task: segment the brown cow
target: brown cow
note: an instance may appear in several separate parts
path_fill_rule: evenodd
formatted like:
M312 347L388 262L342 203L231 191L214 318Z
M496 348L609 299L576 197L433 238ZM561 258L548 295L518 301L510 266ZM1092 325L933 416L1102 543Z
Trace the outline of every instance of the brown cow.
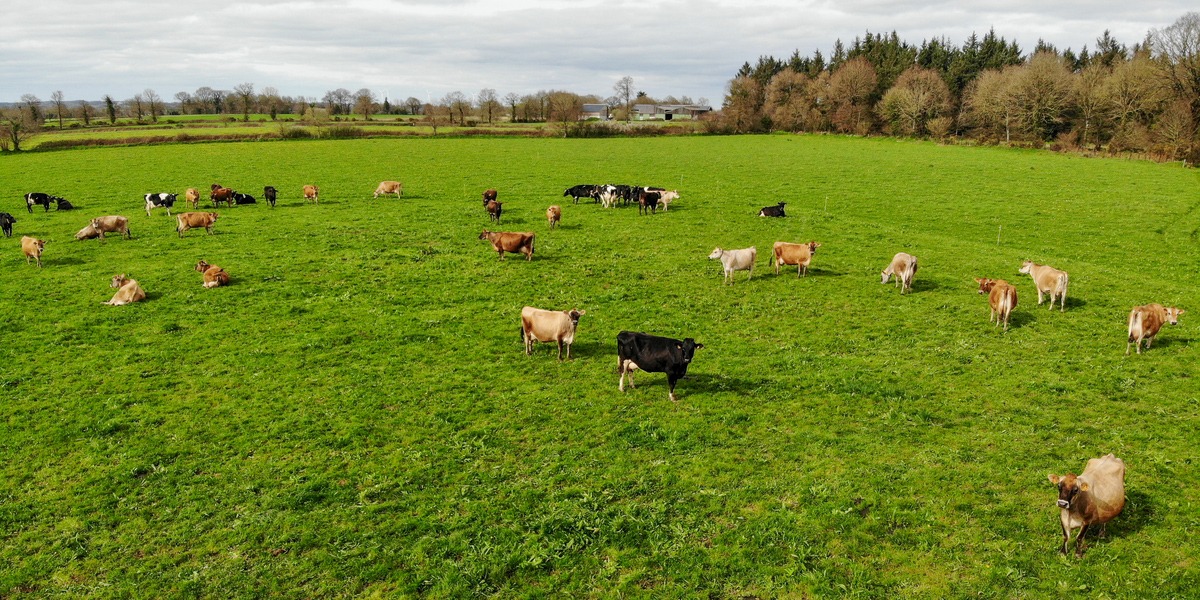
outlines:
M126 274L120 274L113 277L111 281L110 287L118 289L111 300L103 304L113 306L117 306L140 301L146 299L146 294L137 281L126 277Z
M219 206L221 202L225 202L227 206L232 206L234 203L234 196L235 192L230 188L223 187L218 184L213 184L210 194L210 199L214 207Z
M1100 525L1102 536L1106 523L1122 513L1125 502L1124 480L1125 476L1125 463L1111 453L1102 457L1090 459L1081 475L1068 474L1061 476L1049 473L1048 478L1051 483L1057 485L1059 492L1057 504L1060 508L1060 521L1063 537L1060 553L1066 555L1071 529L1080 528L1075 544L1077 558L1084 554L1084 536L1091 525Z
M36 238L28 236L22 236L21 243L22 252L26 257L28 265L31 258L36 260L36 263L39 268L42 266L40 258L46 241Z
M986 278L976 278L975 281L979 283L979 294L988 294L991 311L989 323L994 320L998 326L1003 321L1004 331L1007 331L1011 312L1017 305L1018 299L1015 287L1003 280L997 280Z
M482 196L483 202L485 206L490 201L496 201L498 198L498 191L494 189L489 189L484 191Z
M774 274L779 275L781 265L797 265L797 276L806 275L808 267L815 252L823 244L813 241L808 242L799 244L783 242L775 242L773 246L773 254L770 262L774 265Z
M374 198L378 198L379 195L395 193L398 199L402 196L403 188L403 183L396 181L381 181L374 192Z
M490 201L485 201L485 208L489 216L490 221L493 221L499 224L501 220L502 210L502 203L497 201L492 200Z
M1019 272L1023 274L1029 274L1034 281L1038 296L1038 305L1043 304L1043 295L1047 294L1050 298L1050 310L1052 310L1057 296L1060 304L1060 312L1065 310L1065 301L1067 293L1069 278L1067 273L1045 265L1040 265L1028 260L1023 262Z
M130 239L131 235L128 224L128 218L123 216L110 215L92 219L91 226L98 231L100 239L105 240L105 233L120 233L124 235L126 239Z
M312 200L315 204L319 204L318 195L319 197L319 187L314 185L304 185L303 190L304 200Z
M493 247L499 253L499 259L503 260L505 252L514 253L523 253L528 261L531 260L533 255L535 234L531 232L491 232L487 230L483 230L479 237L480 241L486 239L490 241Z
M203 227L211 236L213 226L219 215L217 212L186 212L177 215L177 231L180 238L184 237L184 232L192 228L198 228Z
M899 252L893 257L892 261L888 267L882 271L881 283L885 285L894 274L897 279L897 284L901 286L901 294L903 295L906 290L911 292L912 280L918 269L918 265L917 258L904 252Z
M550 229L554 229L560 222L562 213L560 206L556 205L553 205L547 208L546 214Z
M1128 320L1128 337L1126 354L1128 355L1131 343L1135 346L1139 355L1141 351L1142 341L1145 340L1145 346L1148 350L1153 340L1165 322L1177 326L1178 317L1187 311L1174 307L1165 307L1159 303L1133 307Z
M228 285L230 281L230 277L222 268L211 264L201 259L195 266L195 270L203 274L203 287L210 288Z
M567 359L570 360L570 348L576 334L579 318L587 312L573 309L569 311L552 311L526 306L521 311L522 329L522 339L525 345L525 353L529 356L532 352L534 342L556 342L558 346L558 361L563 360L562 351L565 343L567 350Z
M185 200L188 206L189 206L193 209L197 208L200 197L199 191L195 188L188 188L185 192Z

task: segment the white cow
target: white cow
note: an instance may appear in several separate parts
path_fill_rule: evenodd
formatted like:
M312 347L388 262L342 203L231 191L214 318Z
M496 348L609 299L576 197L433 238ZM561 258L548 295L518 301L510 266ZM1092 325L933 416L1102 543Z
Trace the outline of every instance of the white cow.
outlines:
M1038 305L1043 304L1043 294L1050 295L1050 309L1053 310L1053 306L1057 297L1060 304L1060 312L1065 310L1065 301L1067 293L1069 278L1067 273L1045 265L1040 265L1028 260L1023 262L1019 272L1023 274L1029 274L1033 279L1038 295Z
M882 278L881 283L886 284L894 274L897 279L897 284L901 286L901 294L903 295L906 291L911 291L912 280L918 268L917 258L904 252L900 252L895 255L890 264L886 269L882 271Z
M723 266L725 282L732 285L734 272L740 270L748 270L748 281L751 277L757 253L756 247L732 250L725 250L718 247L707 257L711 259L720 259Z

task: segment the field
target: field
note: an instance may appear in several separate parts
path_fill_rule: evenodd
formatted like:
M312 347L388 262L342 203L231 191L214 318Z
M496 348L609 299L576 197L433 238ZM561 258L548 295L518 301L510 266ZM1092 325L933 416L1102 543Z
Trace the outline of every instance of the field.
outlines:
M0 156L0 208L18 218L14 239L0 239L0 597L540 597L1181 598L1200 590L1197 355L1198 173L1170 165L892 140L780 135L643 139L398 139L201 144L106 148ZM1128 463L1126 510L1080 559L1060 557L1057 495L1046 474L1080 471L1087 459L1112 452ZM280 205L222 208L213 236L194 230L179 240L171 217L143 212L141 195L215 183L259 195L264 184L281 189ZM662 374L638 374L638 388L617 392L615 335L626 328L703 342L673 404ZM557 362L550 344L523 355L517 315L523 305L585 309L571 361ZM640 218L635 208L606 209L560 197L566 186L595 182L661 185L682 193L668 212ZM498 259L478 233L489 224L477 198L489 186L501 190L506 230L537 232L535 260ZM1142 355L1125 356L1125 319L1131 306L1151 301L1189 310ZM1039 309L1031 280L1016 271L1026 258L1071 272L1067 311ZM972 277L1002 277L1016 284L1021 300L1007 334L993 327ZM769 273L766 256L774 240L823 242L807 278ZM758 269L727 287L711 249L758 246ZM921 263L911 296L879 283L879 271L902 249ZM130 216L133 239L72 240L90 216ZM148 302L123 307L103 306L116 273L129 273L149 292ZM79 211L26 214L20 196L34 190L65 196ZM234 285L205 290L192 266L202 258L226 268ZM47 238L43 269L24 264L19 236ZM404 198L370 198L376 182L404 180ZM563 204L563 226L549 232L543 214L549 204ZM321 205L304 204L298 191L305 182L321 185ZM760 206L787 201L786 219L759 219Z

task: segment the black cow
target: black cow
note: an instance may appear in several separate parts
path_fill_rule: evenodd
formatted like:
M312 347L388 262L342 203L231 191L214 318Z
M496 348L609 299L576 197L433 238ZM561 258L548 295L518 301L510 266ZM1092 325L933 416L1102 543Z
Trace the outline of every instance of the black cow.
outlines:
M47 210L48 212L50 203L59 199L58 197L39 192L34 192L24 195L27 203L27 209L29 213L33 213L33 206L39 204L43 206L46 212Z
M71 210L75 208L70 202L64 199L60 198L56 198L57 205L56 206L56 210Z
M642 191L639 196L639 214L643 214L646 212L656 213L656 208L661 197L661 193L657 191Z
M576 185L564 191L563 195L564 197L569 196L573 197L574 203L577 205L580 197L594 197L596 185Z
M786 202L780 202L775 206L770 206L762 208L758 214L761 217L786 217L784 209Z
M625 375L629 374L630 384L634 388L632 371L640 369L646 372L664 372L668 376L670 400L676 401L674 390L677 381L684 377L697 349L703 348L703 344L696 344L692 337L681 340L650 335L637 332L622 331L617 335L618 357L618 369L621 377L619 387L623 393Z
M149 217L153 208L165 207L168 217L171 213L171 209L177 198L177 194L169 193L150 193L144 195L146 213Z
M276 206L277 190L272 186L264 186L264 196L265 200L269 203L272 208Z
M11 237L12 233L12 226L17 220L10 214L6 212L0 212L0 227L6 237Z
M238 205L249 204L256 204L256 199L252 196L238 192L234 192L232 196L233 201Z

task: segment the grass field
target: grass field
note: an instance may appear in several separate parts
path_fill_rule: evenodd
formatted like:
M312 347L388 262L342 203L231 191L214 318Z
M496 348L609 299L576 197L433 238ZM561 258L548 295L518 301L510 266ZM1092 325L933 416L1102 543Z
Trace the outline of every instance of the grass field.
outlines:
M106 148L0 156L0 207L18 218L13 239L0 239L0 597L553 597L572 596L824 598L1183 598L1200 589L1200 476L1197 472L1196 285L1200 216L1197 172L1169 165L891 140L796 136L635 139L422 139L204 144ZM1046 479L1111 451L1128 463L1126 510L1079 560L1060 557L1056 492ZM259 195L264 184L281 189L280 205L222 208L213 236L194 230L179 240L171 217L143 212L141 195L215 183ZM704 343L670 403L663 374L639 374L637 389L618 393L614 336L625 328ZM682 196L665 215L570 204L561 191L574 184L608 182L677 187ZM556 362L552 345L522 354L518 311L524 306L585 309L571 362ZM478 233L489 224L477 198L489 186L500 190L507 230L537 232L535 260L498 259ZM1131 306L1153 301L1190 310L1141 356L1125 356L1125 319ZM1038 309L1031 280L1016 271L1027 258L1071 272L1067 312ZM1021 300L1007 334L992 327L972 277L1002 277L1017 285ZM770 274L765 261L774 240L823 242L807 278ZM754 278L725 287L711 249L754 246L760 255ZM879 284L879 270L901 249L921 259L912 295ZM72 240L90 216L128 215L134 239ZM103 307L116 272L139 279L150 299L127 307ZM64 195L79 211L26 214L21 196L32 190ZM234 285L209 290L192 267L201 258L226 268ZM20 235L47 238L43 269L23 263ZM404 180L404 198L370 198L382 179ZM549 204L563 204L563 227L548 232L543 214ZM787 219L759 219L759 207L787 201ZM299 188L320 184L322 204L304 205Z

